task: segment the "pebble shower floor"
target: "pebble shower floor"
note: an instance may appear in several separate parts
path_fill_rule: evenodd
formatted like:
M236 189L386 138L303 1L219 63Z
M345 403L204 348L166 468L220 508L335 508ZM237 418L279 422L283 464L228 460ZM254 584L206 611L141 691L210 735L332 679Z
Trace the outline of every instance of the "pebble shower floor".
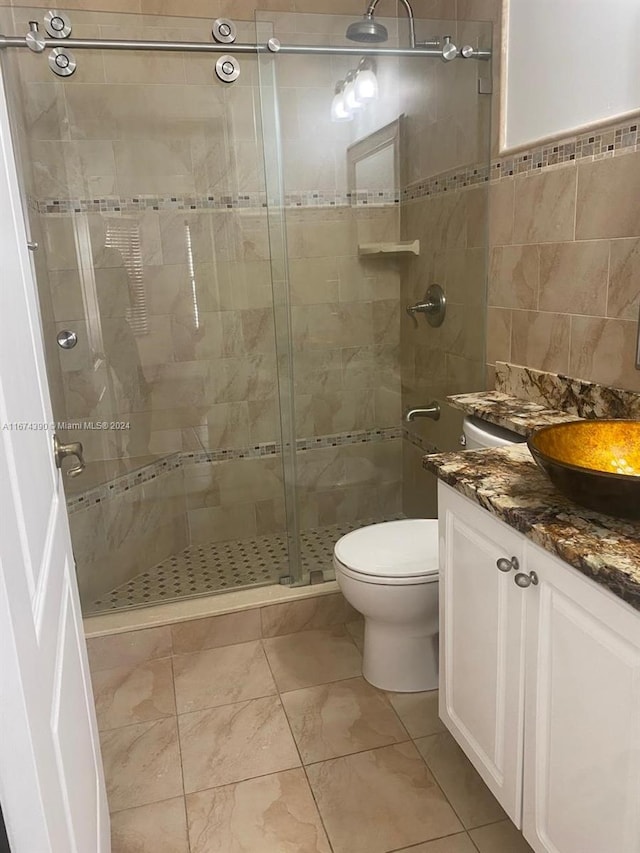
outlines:
M283 533L246 540L224 541L189 547L106 593L89 605L85 615L107 611L124 609L231 590L276 583L289 572L287 538ZM321 570L326 578L333 576L332 556L335 543L341 536L352 530L387 519L369 519L356 522L336 524L301 532L301 560L304 571Z

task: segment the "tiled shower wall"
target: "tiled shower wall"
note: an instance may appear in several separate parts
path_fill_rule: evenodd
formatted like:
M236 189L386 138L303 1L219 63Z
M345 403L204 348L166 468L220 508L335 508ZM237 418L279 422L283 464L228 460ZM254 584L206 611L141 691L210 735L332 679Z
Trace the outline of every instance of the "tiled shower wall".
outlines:
M52 315L50 329L80 328L82 344L71 353L53 353L65 418L130 421L127 432L72 434L85 442L88 458L124 461L96 466L96 481L169 452L273 443L279 437L266 216L260 206L261 158L258 150L259 116L255 61L244 57L240 85L226 89L211 83L211 61L205 57L158 57L81 55L83 73L60 84L35 56L20 56L37 210L31 216L43 227ZM424 262L414 267L392 259L357 259L357 243L398 239L400 226L399 206L304 208L287 213L296 376L296 434L309 437L397 427L400 415L400 303L411 301L407 287L400 298L401 273L418 293L437 253L446 247L458 253L456 274L468 273L466 233L437 242L444 230L431 228L439 201L403 205L407 236L422 238ZM86 594L114 584L105 570L117 556L120 582L140 569L140 553L159 560L190 542L276 532L285 524L279 458L200 462L137 487L107 504L73 513L78 530L78 563L91 568L84 579ZM401 508L401 440L380 441L299 451L300 516L303 527L396 514ZM300 65L283 70L285 177L288 192L320 190L344 198L346 130L327 124L331 85L343 69ZM464 94L472 66L411 63L415 86L406 91L432 93L401 104L385 101L390 119L405 111L404 162L414 167L400 176L400 184L468 160L482 128L469 132ZM127 19L100 20L75 15L75 36L204 38L191 21L148 19L133 33ZM450 371L470 391L473 342L460 349L469 319L478 332L477 316L463 315L463 293L449 308L458 333L446 344ZM87 286L96 293L101 341L85 319ZM147 299L132 303L130 268L138 263ZM411 514L432 514L418 485L412 492ZM403 379L409 395L423 351ZM419 450L403 441L405 473L408 453L417 466ZM355 138L367 132L366 120L349 130ZM425 14L452 14L432 4ZM456 124L455 145L449 145L451 123ZM368 115L373 128L385 117ZM19 13L21 27L32 15ZM97 356L106 353L112 370Z
M175 452L229 449L228 460L201 459L120 490L108 490L99 502L74 510L71 520L82 593L89 598L192 543L279 533L285 525L281 461L277 452L244 453L279 441L275 342L255 57L244 57L239 84L226 88L212 78L212 62L201 57L171 57L165 65L155 56L82 55L78 74L62 84L32 55L17 56L22 86L25 161L34 168L28 189L32 229L41 229L39 261L45 335L52 342L59 328L78 330L80 344L68 353L49 346L51 380L57 419L130 423L129 430L73 430L68 437L83 441L90 469L77 487L90 487ZM359 444L327 439L298 453L299 514L303 528L400 512L400 435L373 442L367 435L397 429L400 416L399 325L399 269L394 259L358 260L357 243L399 238L399 209L392 196L385 206L304 207L287 211L296 389L296 433L304 438L363 433ZM334 69L305 82L290 69L283 76L285 144L290 150L285 177L289 192L312 190L292 152L337 132L328 119ZM208 36L190 20L173 21L170 33L158 17L133 32L123 19L74 15L75 36L202 39ZM345 136L314 179L324 195L346 199ZM34 15L19 9L17 29ZM253 26L246 25L245 39L253 40Z
M402 267L401 303L404 307L424 300L428 286L437 282L444 290L447 301L445 321L438 327L431 327L422 315L414 322L403 310L401 321L402 407L420 407L437 400L442 410L438 422L421 418L409 425L413 440L403 442L403 509L410 516L436 516L436 479L422 468L421 457L428 449L455 450L462 427L462 415L446 403L447 395L472 391L484 387L487 210L491 99L478 93L478 78L491 76L491 64L458 61L451 63L434 62L418 66L407 61L401 72L407 79L407 91L413 95L403 107L405 115L403 127L403 192L401 208L401 239L421 239L421 256L409 259ZM455 42L484 48L491 47L491 28L461 19L451 30Z

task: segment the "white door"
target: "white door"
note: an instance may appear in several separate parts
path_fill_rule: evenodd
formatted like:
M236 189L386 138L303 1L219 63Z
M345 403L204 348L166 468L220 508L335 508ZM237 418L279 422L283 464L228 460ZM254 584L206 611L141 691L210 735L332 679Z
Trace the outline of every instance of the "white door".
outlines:
M438 489L440 552L440 678L439 715L500 804L518 828L521 820L524 654L524 596L514 582L517 565L523 567L524 538L441 482Z
M539 583L526 589L528 631L525 748L524 836L537 853L640 853L640 613L535 546L529 545L529 568L537 572Z
M35 289L11 143L5 95L0 76L0 798L12 853L106 853L110 850L108 810L73 559L61 477L53 462L52 431L39 428L52 421Z

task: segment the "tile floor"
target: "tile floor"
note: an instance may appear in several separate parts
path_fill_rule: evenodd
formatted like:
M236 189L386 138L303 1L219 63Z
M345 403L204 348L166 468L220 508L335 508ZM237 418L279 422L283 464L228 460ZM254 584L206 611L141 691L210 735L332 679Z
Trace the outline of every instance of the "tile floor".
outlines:
M175 599L275 583L290 572L287 539L286 535L271 535L249 540L225 541L190 547L143 572L103 595L85 608L85 615L169 601ZM326 580L334 577L332 559L335 542L344 534L359 527L389 519L373 518L351 523L341 523L302 531L300 537L302 571L322 569Z
M437 692L418 694L389 694L371 687L361 676L362 622L335 626L105 668L108 660L93 659L93 681L112 819L113 853L418 853L525 853L529 849L437 717Z

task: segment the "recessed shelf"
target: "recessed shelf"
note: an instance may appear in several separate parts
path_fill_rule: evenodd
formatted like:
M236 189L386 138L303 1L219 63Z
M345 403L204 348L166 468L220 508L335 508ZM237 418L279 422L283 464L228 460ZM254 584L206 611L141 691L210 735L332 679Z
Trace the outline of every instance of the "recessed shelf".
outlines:
M407 254L420 255L420 240L413 241L385 242L359 244L358 249L360 255L393 254Z

